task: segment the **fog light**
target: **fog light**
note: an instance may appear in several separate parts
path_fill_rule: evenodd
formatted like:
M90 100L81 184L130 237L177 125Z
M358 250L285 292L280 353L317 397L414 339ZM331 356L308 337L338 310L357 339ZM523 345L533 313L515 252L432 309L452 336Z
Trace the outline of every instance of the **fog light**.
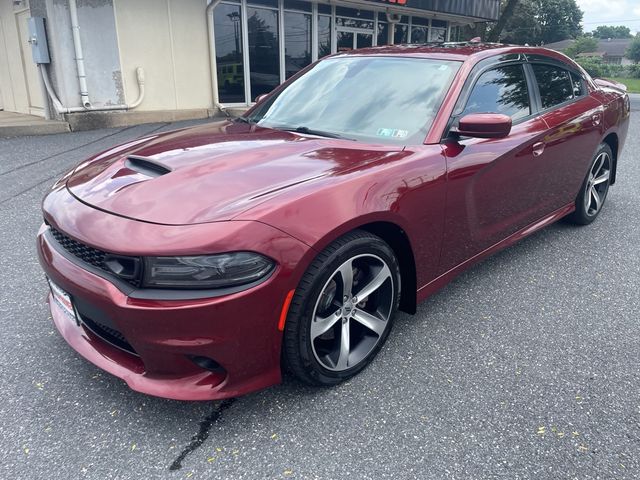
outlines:
M218 363L214 360L210 358L202 356L197 356L189 355L188 358L194 363L201 368L207 370L217 373L225 373L225 369Z

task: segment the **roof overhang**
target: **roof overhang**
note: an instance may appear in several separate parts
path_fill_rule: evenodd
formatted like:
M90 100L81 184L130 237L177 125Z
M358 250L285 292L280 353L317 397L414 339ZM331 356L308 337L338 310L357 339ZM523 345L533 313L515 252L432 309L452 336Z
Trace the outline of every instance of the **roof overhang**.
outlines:
M459 18L463 17L468 21L495 21L499 18L500 8L500 0L365 0L366 3L384 4L396 7L400 10L405 8L455 16Z

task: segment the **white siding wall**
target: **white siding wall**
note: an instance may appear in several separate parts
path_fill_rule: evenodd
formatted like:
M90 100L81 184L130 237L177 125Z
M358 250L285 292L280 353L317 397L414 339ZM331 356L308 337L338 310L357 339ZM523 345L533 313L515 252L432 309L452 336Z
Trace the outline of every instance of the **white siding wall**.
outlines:
M44 115L43 105L37 69L31 58L30 48L26 43L27 38L26 19L30 16L27 3L15 6L11 0L0 0L0 96L1 94L0 104L4 110L28 114Z
M144 102L137 110L173 110L210 108L212 104L212 91L210 73L206 15L206 0L114 0L115 17L126 102L132 102L137 97L138 91L134 70L139 66L145 69L146 83L146 94Z

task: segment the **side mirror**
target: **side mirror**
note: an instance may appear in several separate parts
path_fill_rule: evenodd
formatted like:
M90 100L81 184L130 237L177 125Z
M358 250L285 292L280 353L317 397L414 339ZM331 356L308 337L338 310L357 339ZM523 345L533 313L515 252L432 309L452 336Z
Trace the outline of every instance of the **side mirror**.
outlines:
M256 104L259 103L267 97L268 95L266 92L265 94L261 94L259 95L255 98L255 102Z
M477 113L466 115L459 120L459 124L456 131L459 135L478 138L503 138L509 135L512 125L512 120L508 115L489 113Z

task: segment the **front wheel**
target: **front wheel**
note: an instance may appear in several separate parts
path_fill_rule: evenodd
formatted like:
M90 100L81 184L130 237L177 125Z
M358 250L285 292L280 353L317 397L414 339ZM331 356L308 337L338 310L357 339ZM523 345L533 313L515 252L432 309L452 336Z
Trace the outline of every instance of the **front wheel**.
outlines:
M602 209L609 189L613 162L612 160L613 156L611 148L606 144L601 144L593 158L589 171L584 181L575 203L576 210L566 218L571 222L580 225L587 225L594 221Z
M397 308L400 292L400 275L398 263L392 249L379 237L364 231L354 231L338 239L318 255L303 277L295 293L287 318L283 342L283 359L294 375L304 382L314 385L333 385L352 377L364 368L376 355L388 337Z

